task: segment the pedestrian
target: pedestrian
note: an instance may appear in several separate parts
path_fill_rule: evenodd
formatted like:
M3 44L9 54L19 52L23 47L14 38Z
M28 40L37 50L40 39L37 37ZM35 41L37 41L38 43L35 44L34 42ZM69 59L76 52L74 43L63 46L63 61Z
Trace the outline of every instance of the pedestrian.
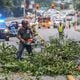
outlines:
M17 59L22 59L22 54L25 48L26 48L26 49L28 53L28 54L32 54L32 48L31 43L33 39L33 33L29 27L29 25L28 21L23 20L22 22L22 26L18 31L18 35L17 36L20 41L19 45L19 49L17 53Z
M19 24L16 20L15 29L18 29L19 25Z
M69 30L71 27L71 22L69 20Z
M65 28L63 24L60 22L58 29L59 34L59 38L62 39L63 39L64 33L64 28Z

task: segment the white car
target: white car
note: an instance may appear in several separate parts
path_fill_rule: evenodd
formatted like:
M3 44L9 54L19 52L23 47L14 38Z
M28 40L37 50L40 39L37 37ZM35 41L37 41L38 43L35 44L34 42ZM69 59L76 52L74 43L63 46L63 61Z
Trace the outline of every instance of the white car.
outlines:
M58 27L60 23L64 24L65 26L64 20L62 19L55 19L54 22L54 26L53 24L54 28Z
M71 13L70 12L67 16L66 14L66 20L69 21L73 21L74 23L75 18L74 20L75 16L75 14Z
M66 17L66 15L71 14L75 14L75 10L62 10L61 12L64 17Z

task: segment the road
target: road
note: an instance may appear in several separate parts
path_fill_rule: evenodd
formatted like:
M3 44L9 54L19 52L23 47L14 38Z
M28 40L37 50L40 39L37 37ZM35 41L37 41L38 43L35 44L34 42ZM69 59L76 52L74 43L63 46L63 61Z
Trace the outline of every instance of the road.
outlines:
M54 37L58 37L58 33L57 29L50 28L52 29L37 29L37 30L42 37L47 41L49 41L49 37L51 36ZM74 28L70 28L72 29L66 29L64 30L65 34L65 35L69 36L66 38L75 40L77 41L80 41L80 32L75 31ZM43 80L67 80L66 77L67 76L59 76L53 77L45 76L47 77L42 77ZM15 37L13 37L9 39L11 40L8 42L7 43L14 45L17 47L18 47L17 43L15 43L20 41ZM19 77L16 75L14 75L15 77L14 76L15 80L16 80L21 78L22 79L20 80L24 80L24 78L22 78L19 76ZM76 77L76 80L79 80L80 78L80 77ZM35 80L34 77L33 80ZM18 78L17 79L17 77L18 77Z
M51 26L51 29L37 29L38 32L45 41L49 41L49 37L51 36L52 37L58 37L58 33L57 29L53 29ZM75 31L74 28L70 28L72 29L65 29L64 34L65 32L65 37L66 35L68 39L77 40L75 41L80 41L80 32ZM67 76L63 76L51 77L47 76L42 78L44 79L42 80L67 80L66 77ZM6 41L5 43L7 43L11 45L15 45L18 49L18 45L17 42L19 42L19 41L16 37L12 37L11 36L10 41ZM17 75L18 79L17 78L14 80L24 80L19 77L21 76L18 77ZM8 24L11 22L13 21L11 21L9 22L8 20ZM13 20L16 21L16 20L17 19ZM78 79L76 80L79 80L80 78ZM16 76L15 74L14 77ZM19 20L20 22L20 19ZM21 18L21 20L22 20L22 19ZM10 79L11 79L11 78L10 77Z
M52 37L58 37L58 32L56 28L55 30L52 26L50 29L46 29L42 28L43 29L37 29L38 32L45 41L49 41L49 40L50 35ZM80 32L75 31L75 29L73 28L69 29L65 29L64 31L66 37L67 36L68 39L72 39L78 41L80 41ZM66 76L62 76L52 77L47 76L42 78L44 79L42 80L66 80ZM19 42L19 41L16 37L12 37L11 36L10 41L8 41L4 42L7 43L11 45L15 45L18 49L18 46L17 42ZM15 75L13 75L19 78L17 79L16 77L15 80L19 80L21 77L19 75L19 77ZM22 80L24 80L23 78ZM78 78L77 80L79 80ZM36 28L37 28L37 27L36 26ZM35 79L34 78L34 80L35 80Z
M49 29L37 29L37 30L40 35L45 41L49 41L49 40L50 35L52 37L58 37L58 33L57 29L53 29L52 27ZM70 28L72 29L66 29L64 30L65 36L67 36L68 39L77 40L75 41L80 41L80 32L74 30L74 28ZM16 45L14 46L18 47L17 42L19 42L19 41L16 37L12 37L11 36L10 41L5 42L12 45Z
M57 29L50 28L52 29L38 29L39 34L47 41L48 41L50 36L57 37L58 37L58 33ZM65 29L64 31L65 37L66 35L68 39L72 39L78 41L80 41L80 32L74 30L76 29L72 28L70 29Z

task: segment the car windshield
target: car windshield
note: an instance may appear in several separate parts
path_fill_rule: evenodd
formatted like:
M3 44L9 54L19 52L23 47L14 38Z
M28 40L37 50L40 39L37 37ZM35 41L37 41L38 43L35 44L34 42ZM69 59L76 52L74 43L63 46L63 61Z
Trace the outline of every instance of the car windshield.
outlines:
M74 16L76 14L69 14L66 16Z
M55 20L58 21L63 21L61 20Z
M6 24L3 22L4 23L0 23L0 28L6 28Z

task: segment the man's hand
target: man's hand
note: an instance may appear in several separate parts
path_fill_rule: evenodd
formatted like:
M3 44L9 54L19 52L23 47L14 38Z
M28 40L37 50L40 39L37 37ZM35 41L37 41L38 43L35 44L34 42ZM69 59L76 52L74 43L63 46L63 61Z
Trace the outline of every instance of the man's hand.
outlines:
M21 42L25 43L25 40L20 37L22 36L18 35L17 37Z
M21 42L25 43L25 40L23 39L21 39Z

